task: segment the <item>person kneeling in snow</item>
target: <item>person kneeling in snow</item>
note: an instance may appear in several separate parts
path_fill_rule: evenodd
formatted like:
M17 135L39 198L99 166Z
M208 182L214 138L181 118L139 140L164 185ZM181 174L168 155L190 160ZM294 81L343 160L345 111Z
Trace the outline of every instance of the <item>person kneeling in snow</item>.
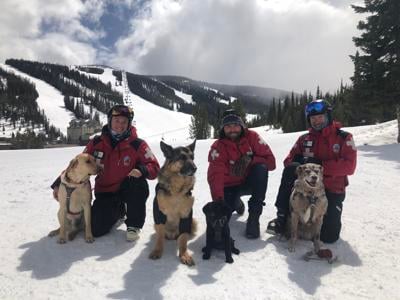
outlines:
M305 108L305 116L308 123L310 125L309 132L299 137L299 138L284 161L284 168L278 194L275 205L277 208L277 218L269 222L267 228L267 232L271 234L283 234L285 230L287 217L289 213L289 201L293 186L296 179L296 169L300 164L311 163L316 163L322 165L324 169L324 182L326 193L328 200L328 210L323 220L323 224L321 230L321 240L326 243L333 243L339 239L341 228L342 203L345 198L345 188L348 184L347 176L354 173L356 166L356 159L357 155L355 145L351 134L340 129L341 124L332 120L332 107L327 101L320 99L308 103Z
M232 212L236 210L240 215L244 213L245 207L240 198L243 195L251 195L248 204L249 215L247 220L246 231L246 238L253 239L260 237L259 218L262 212L267 188L268 178L268 171L275 170L275 158L270 148L264 140L255 132L246 128L242 119L234 110L228 110L223 113L223 118L218 140L213 143L209 152L208 181L210 188L213 201L223 201L231 208Z
M101 135L95 137L89 142L84 151L94 156L97 162L103 169L95 179L95 199L92 206L91 213L92 232L95 237L101 236L109 232L113 225L126 214L127 236L127 241L133 241L139 238L140 231L144 224L146 212L145 204L149 194L149 187L146 179L155 179L160 168L157 160L144 140L138 138L135 127L131 124L134 114L132 109L124 105L115 105L108 113L108 124L103 127ZM54 198L57 198L58 188L60 184L60 176L52 185Z

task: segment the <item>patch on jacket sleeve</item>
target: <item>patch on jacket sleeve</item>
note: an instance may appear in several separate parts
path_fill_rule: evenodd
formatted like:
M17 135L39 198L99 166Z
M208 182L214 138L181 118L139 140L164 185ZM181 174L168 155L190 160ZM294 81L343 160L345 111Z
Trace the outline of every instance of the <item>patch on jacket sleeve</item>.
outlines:
M146 147L144 157L147 159L155 160L155 157L153 153L149 147Z
M263 145L267 145L266 141L260 136L259 137L259 144Z
M216 149L213 149L210 155L213 161L217 158L218 158L220 154L218 152Z
M353 138L350 138L350 139L346 141L346 145L350 147L352 147L353 150L356 151L356 146Z

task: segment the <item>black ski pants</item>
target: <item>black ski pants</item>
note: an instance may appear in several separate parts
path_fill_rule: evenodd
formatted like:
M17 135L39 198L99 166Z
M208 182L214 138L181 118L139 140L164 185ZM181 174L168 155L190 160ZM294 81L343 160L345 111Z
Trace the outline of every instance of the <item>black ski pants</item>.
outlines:
M249 214L253 213L257 215L261 215L263 209L265 197L267 189L268 179L268 170L265 164L256 164L251 167L249 174L245 180L243 184L224 188L224 201L230 206L233 212L238 206L239 202L241 196L246 195L251 195L251 196L248 202L248 208Z
M92 232L95 237L101 236L109 232L114 225L125 213L125 203L127 207L125 224L130 227L142 228L144 224L146 215L146 209L145 204L149 194L149 187L145 178L140 178L128 177L120 184L120 189L116 192L107 192L95 193L95 199L92 206L91 215Z

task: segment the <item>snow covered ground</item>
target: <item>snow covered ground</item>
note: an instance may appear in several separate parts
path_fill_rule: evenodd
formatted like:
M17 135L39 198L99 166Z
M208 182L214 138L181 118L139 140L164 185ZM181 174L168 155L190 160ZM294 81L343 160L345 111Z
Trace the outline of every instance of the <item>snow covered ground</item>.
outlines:
M214 252L209 262L201 260L201 249L205 243L205 222L201 209L204 204L211 200L206 180L207 154L212 140L198 141L195 153L198 166L197 183L194 190L195 202L194 215L199 221L198 233L190 243L189 248L194 254L196 266L190 268L180 264L176 254L176 242L167 240L164 255L161 260L153 261L147 258L153 246L154 238L152 215L152 203L155 181L151 181L151 193L147 205L147 220L139 240L135 243L126 243L125 238L125 225L121 225L104 237L97 238L93 244L86 244L81 233L74 241L61 245L57 244L56 239L47 237L48 232L58 226L56 216L58 205L52 198L49 185L74 155L82 151L82 147L36 150L0 151L0 180L2 189L0 202L2 237L0 241L0 250L2 261L0 265L0 299L242 299L399 299L400 261L400 206L399 202L400 186L400 145L395 143L396 125L395 121L382 124L347 129L354 134L358 150L358 165L356 174L351 177L344 206L342 235L340 240L329 247L339 256L339 262L332 265L322 262L304 262L300 256L313 247L310 242L300 240L295 253L288 253L287 243L265 233L267 221L275 216L274 204L282 170L282 160L300 133L281 134L261 128L257 129L269 144L276 155L278 168L270 174L265 210L261 218L261 239L247 240L243 235L247 213L241 217L234 216L231 222L231 232L241 253L232 265L225 264L223 252ZM161 163L163 159L157 141L150 141L150 145Z

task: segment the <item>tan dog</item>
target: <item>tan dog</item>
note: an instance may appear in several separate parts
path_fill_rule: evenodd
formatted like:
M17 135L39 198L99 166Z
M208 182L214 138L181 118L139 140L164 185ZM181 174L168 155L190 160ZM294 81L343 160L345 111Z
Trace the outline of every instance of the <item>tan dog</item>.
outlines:
M72 160L67 168L61 175L61 183L58 190L58 199L60 207L58 212L59 228L50 232L49 236L59 235L58 243L62 244L66 243L68 234L68 240L73 240L78 232L84 228L85 230L85 241L91 244L94 240L91 230L91 201L92 197L89 179L90 175L95 175L100 170L96 164L94 157L86 153L83 153L78 155Z
M325 189L323 183L323 167L317 164L308 163L303 165L298 166L296 170L298 178L295 182L292 193L290 197L290 208L291 212L289 220L290 233L289 250L291 252L295 251L295 244L298 237L312 240L314 244L314 251L318 252L321 246L320 235L323 218L327 210L328 202L325 193Z
M159 143L166 160L158 175L158 183L156 189L156 194L153 205L153 214L155 223L156 237L156 242L155 247L149 256L152 259L158 259L162 256L165 238L170 239L177 239L180 261L189 266L194 265L194 261L187 249L187 243L190 236L194 234L196 224L192 217L192 210L194 199L191 192L194 186L195 180L194 175L197 169L193 161L194 156L195 140L190 146L173 148L163 142Z

